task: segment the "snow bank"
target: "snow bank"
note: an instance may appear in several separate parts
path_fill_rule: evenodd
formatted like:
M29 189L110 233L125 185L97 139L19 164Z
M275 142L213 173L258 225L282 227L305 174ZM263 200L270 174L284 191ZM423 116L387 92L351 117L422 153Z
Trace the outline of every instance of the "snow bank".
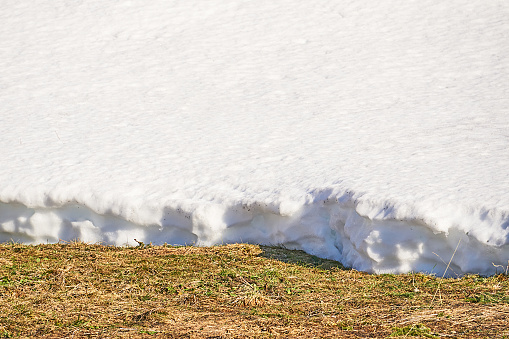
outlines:
M338 260L357 269L378 273L420 271L442 274L456 247L450 273L495 273L494 264L508 265L509 253L509 26L507 1L381 1L325 1L315 5L305 1L122 1L86 1L42 0L34 4L12 1L3 2L0 18L0 239L37 243L76 239L120 245L142 242L207 245L228 242L279 244Z
M435 216L425 220L414 219L415 212L407 217L396 217L393 206L374 207L368 211L363 203L354 204L349 200L329 198L306 205L287 207L287 200L276 206L263 203L224 205L209 203L185 205L180 202L170 205L163 209L128 209L95 211L83 205L75 203L55 207L33 208L17 203L0 203L0 241L18 241L26 243L43 243L77 239L91 243L102 243L118 245L137 245L136 241L177 244L209 245L241 242L284 245L288 248L301 249L318 256L338 260L351 267L368 272L381 273L400 273L415 271L442 274L451 258L448 275L458 275L468 272L491 274L495 271L494 263L503 264L509 257L507 216L485 211L463 211L460 224L453 223L454 205L446 208L437 207ZM444 230L447 220L452 220L449 228Z

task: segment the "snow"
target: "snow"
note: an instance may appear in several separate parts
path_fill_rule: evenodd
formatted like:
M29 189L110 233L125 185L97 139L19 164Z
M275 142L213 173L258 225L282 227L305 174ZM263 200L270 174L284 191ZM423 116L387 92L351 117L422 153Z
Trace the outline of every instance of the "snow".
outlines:
M236 242L279 244L336 260L356 269L377 273L417 271L442 274L452 256L450 275L469 273L494 274L496 265L509 265L509 1L451 0L317 1L219 0L153 1L39 0L32 2L3 0L0 21L0 240L42 243L76 239L118 245L136 245L135 239L143 242L206 245Z

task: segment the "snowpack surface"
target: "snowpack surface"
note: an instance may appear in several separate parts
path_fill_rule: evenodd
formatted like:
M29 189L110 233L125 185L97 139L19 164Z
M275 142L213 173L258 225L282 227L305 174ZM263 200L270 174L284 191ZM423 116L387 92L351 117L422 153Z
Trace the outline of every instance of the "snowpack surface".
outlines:
M378 273L418 271L442 274L452 255L450 274L474 273L493 274L495 265L508 265L509 254L509 2L505 0L420 0L348 1L190 0L182 1L152 0L38 0L34 2L3 0L0 13L0 240L40 243L74 240L120 245L143 242L208 245L235 242L279 244L340 261L359 270Z

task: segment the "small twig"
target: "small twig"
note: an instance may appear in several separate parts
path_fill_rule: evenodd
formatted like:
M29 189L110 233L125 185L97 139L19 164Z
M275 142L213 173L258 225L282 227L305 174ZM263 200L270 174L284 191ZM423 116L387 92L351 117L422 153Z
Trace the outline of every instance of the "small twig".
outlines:
M60 141L63 145L63 142L59 136L56 130L54 131L57 137Z

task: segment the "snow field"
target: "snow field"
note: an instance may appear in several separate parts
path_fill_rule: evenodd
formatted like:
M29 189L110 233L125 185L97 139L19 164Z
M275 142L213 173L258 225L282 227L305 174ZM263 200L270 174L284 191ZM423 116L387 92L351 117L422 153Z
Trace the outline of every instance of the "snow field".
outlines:
M136 245L134 238L144 242L207 245L231 242L279 244L342 261L346 265L373 273L419 271L441 274L458 245L449 273L495 273L494 264L507 265L509 246L509 5L508 1L418 1L386 0L381 2L332 0L320 2L225 0L209 1L90 1L39 0L35 4L6 0L0 15L0 240L41 243L75 239L119 245Z

